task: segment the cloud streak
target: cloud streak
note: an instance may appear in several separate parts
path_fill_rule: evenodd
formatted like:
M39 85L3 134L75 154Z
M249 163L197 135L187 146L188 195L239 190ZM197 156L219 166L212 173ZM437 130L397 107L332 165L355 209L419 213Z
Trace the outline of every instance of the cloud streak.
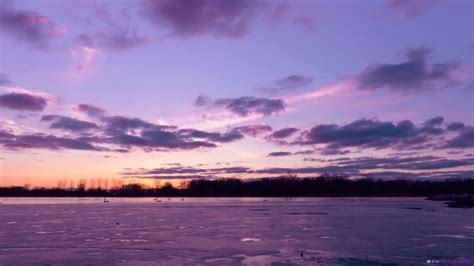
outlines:
M281 79L276 80L270 84L265 86L262 86L260 89L265 92L271 93L292 92L300 89L303 88L308 85L313 81L313 78L306 76L295 74L293 74Z
M258 98L252 97L239 97L241 98L229 99L216 99L214 103L217 106L221 106L230 111L240 116L247 116L253 114L260 114L266 116L268 116L285 110L285 105L282 99L277 99Z
M379 149L384 149L389 148L397 150L412 149L410 150L425 149L456 149L469 148L474 146L474 129L470 126L465 126L460 122L446 123L443 117L437 116L418 125L409 120L404 120L397 123L370 119L359 119L345 125L327 124L320 124L315 126L308 130L304 130L296 140L290 143L294 145L325 145L318 150L324 155L348 154L350 150L341 150L344 148L351 148L364 149L368 148ZM450 137L453 132L457 132L457 135Z
M389 4L389 8L394 11L407 18L413 18L419 16L438 2L437 0L391 0Z
M241 117L245 117L253 115L259 115L268 116L284 111L286 107L284 101L280 99L261 98L246 96L247 97L231 98L220 98L213 100L208 97L201 95L199 95L195 102L195 106L202 107L206 106L210 108L222 108L236 115Z
M20 42L25 43L38 49L44 50L50 47L52 40L62 36L66 34L66 31L56 26L54 22L47 17L36 12L28 10L22 10L16 9L6 1L0 4L0 31L12 37Z
M428 57L431 52L428 48L422 47L409 50L406 54L407 60L398 64L396 63L374 64L367 67L361 74L357 76L358 84L358 89L363 90L370 90L387 89L393 91L403 92L433 90L449 87L458 83L456 76L456 72L460 69L461 65L456 62L434 63L428 63Z
M449 177L472 173L465 170L454 170L460 167L469 167L474 165L474 158L456 159L449 159L433 156L405 157L394 156L392 157L369 157L347 158L340 158L328 160L315 160L323 166L290 167L253 168L242 166L238 166L218 168L205 168L186 166L165 167L150 169L126 170L120 174L127 177L150 178L184 178L191 176L201 178L216 178L242 176L251 176L255 177L268 175L275 176L291 174L311 175L336 174L359 176L364 176L368 174L374 177L388 178L411 177L418 177L440 176ZM282 151L280 155L275 156L288 156Z
M47 99L43 97L38 95L34 95L23 93L18 93L14 92L0 95L0 107L14 110L23 111L30 111L37 112L41 111L45 109L47 105Z
M80 120L64 116L56 115L46 115L41 117L41 121L44 122L51 122L50 127L50 128L55 129L61 129L70 131L74 132L78 132L87 131L100 128L94 123Z

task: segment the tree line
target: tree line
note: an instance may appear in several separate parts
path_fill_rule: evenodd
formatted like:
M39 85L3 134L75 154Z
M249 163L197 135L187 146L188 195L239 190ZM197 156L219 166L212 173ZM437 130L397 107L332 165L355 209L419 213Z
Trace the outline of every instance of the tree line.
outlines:
M267 178L247 180L230 178L213 180L197 179L181 183L179 187L174 187L169 181L162 185L160 180L153 181L153 187L137 183L125 184L121 181L115 181L111 184L107 181L88 183L81 179L75 187L64 181L53 188L21 186L0 187L0 197L313 197L353 197L376 196L430 196L442 194L459 194L463 193L474 194L474 179L419 180L408 180L404 179L390 180L377 180L369 178L350 179L345 176L329 175L323 175L318 177L308 178L299 178L295 176L283 176L275 178Z

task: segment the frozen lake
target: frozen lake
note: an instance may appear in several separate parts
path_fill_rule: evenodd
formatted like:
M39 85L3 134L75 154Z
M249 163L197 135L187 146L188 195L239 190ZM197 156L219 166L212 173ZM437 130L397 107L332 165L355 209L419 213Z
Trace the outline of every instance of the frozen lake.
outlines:
M239 264L256 265L283 265L287 264L316 265L378 265L385 263L425 265L428 257L463 257L472 262L474 258L474 209L453 209L445 207L443 203L414 198L296 198L289 202L281 198L175 198L170 200L162 197L158 203L151 198L111 198L109 203L104 203L102 198L70 199L45 198L35 199L12 198L0 198L0 265L35 264L156 265L206 264L219 265Z

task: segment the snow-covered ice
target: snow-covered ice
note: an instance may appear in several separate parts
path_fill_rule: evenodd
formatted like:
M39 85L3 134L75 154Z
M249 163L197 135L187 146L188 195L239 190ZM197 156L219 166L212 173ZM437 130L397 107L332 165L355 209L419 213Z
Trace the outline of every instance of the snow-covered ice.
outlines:
M383 263L412 264L425 265L428 256L455 256L474 260L474 209L453 209L445 207L443 203L414 198L299 198L289 201L279 198L185 198L163 199L156 203L153 198L112 199L106 204L102 198L68 199L46 198L36 199L14 198L0 198L0 265L46 264L143 265L160 265L204 264L217 265L241 264L252 265L286 264L319 265L379 265Z

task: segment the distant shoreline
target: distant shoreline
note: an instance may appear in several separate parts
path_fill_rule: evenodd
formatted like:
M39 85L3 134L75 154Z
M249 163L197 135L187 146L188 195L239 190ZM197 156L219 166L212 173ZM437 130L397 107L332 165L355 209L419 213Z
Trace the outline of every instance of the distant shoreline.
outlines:
M89 197L147 197L151 198L160 197L258 197L266 198L275 197L289 198L296 197L432 197L437 195L456 194L469 194L474 195L474 179L449 179L441 181L418 181L400 179L396 180L376 180L368 178L354 180L336 176L323 176L315 178L280 177L276 178L245 181L239 179L195 180L190 181L184 188L175 188L169 183L152 188L137 184L129 184L118 187L88 187L84 184L80 184L76 187L49 188L39 187L32 188L19 186L7 187L0 187L0 197L74 197L78 198Z

